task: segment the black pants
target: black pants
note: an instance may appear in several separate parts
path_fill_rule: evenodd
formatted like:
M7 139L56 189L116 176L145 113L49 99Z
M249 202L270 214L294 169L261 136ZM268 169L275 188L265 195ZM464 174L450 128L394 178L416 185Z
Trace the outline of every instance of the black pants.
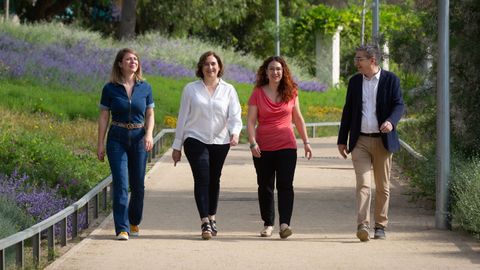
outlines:
M184 151L190 165L194 179L194 191L195 199L200 218L208 217L208 215L215 215L217 210L220 186L220 178L225 159L229 150L230 146L229 144L216 145L217 144L205 144L194 138L187 138L184 143Z
M290 225L293 208L294 198L293 181L297 158L297 153L296 149L283 149L275 151L262 151L260 159L253 157L253 159L257 175L258 193L261 217L264 222L264 226L273 226L275 217L274 199L275 177L277 186L278 200L278 208L280 219L280 224L285 223Z

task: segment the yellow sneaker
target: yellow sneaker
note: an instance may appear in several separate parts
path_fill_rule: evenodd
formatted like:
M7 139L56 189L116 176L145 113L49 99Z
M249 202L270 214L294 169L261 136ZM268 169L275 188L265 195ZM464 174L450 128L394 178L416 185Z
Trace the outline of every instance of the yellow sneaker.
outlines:
M130 235L133 236L139 236L139 226L137 225L130 225Z
M128 240L129 238L129 234L126 232L120 232L116 237L117 240Z

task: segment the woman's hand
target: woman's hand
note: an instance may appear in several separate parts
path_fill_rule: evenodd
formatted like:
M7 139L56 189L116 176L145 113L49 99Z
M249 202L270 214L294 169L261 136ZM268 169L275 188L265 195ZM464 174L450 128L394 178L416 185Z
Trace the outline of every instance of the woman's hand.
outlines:
M261 156L261 152L259 146L255 143L250 145L250 149L251 151L253 156L257 158L260 158Z
M97 150L97 156L98 160L102 162L104 161L105 153L105 147L103 143L99 144L98 143Z
M239 136L236 134L232 134L230 138L230 146L234 146L238 145L239 140Z
M151 150L153 147L153 137L150 135L145 135L144 139L144 143L145 149L147 152L151 151Z
M174 149L172 153L172 158L174 162L174 166L176 166L177 162L179 162L181 159L181 155L182 155L180 150L176 150Z
M309 160L311 159L312 155L312 151L311 147L309 143L305 143L304 145L305 157Z

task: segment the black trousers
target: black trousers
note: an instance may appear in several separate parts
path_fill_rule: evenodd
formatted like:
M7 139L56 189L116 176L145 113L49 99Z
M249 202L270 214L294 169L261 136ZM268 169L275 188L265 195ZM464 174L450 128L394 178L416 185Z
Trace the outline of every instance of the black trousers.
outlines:
M278 208L280 224L285 223L290 225L291 218L293 209L294 199L293 181L297 158L297 149L283 149L275 151L262 151L260 158L253 157L253 159L257 175L258 194L261 217L264 222L264 226L273 226L275 217L274 200L275 178L278 197Z
M217 144L205 144L198 140L190 137L184 141L184 151L190 165L194 179L194 193L196 204L201 219L209 216L207 215L215 215L217 210L220 186L220 178L222 169L227 155L230 148L230 144L215 145Z

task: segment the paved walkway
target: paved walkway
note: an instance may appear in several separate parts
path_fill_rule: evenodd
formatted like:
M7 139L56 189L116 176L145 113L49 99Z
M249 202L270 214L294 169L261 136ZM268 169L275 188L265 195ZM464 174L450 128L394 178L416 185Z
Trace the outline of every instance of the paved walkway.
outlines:
M363 244L355 237L354 188L354 174L350 160L339 159L334 137L311 140L315 158L309 161L299 157L295 181L295 206L292 220L293 236L285 240L278 239L278 226L272 238L262 238L257 235L263 226L259 214L256 189L256 178L248 147L243 145L231 149L223 172L219 207L217 217L219 233L215 240L205 241L200 239L200 224L193 196L193 180L185 158L174 168L169 153L151 169L146 184L144 219L141 225L141 236L125 241L114 241L113 221L110 215L91 235L54 262L48 269L240 269L462 269L480 269L480 243L468 236L457 232L434 230L434 211L420 208L408 202L405 185L393 179L390 214L390 227L387 233L388 240L373 240Z

